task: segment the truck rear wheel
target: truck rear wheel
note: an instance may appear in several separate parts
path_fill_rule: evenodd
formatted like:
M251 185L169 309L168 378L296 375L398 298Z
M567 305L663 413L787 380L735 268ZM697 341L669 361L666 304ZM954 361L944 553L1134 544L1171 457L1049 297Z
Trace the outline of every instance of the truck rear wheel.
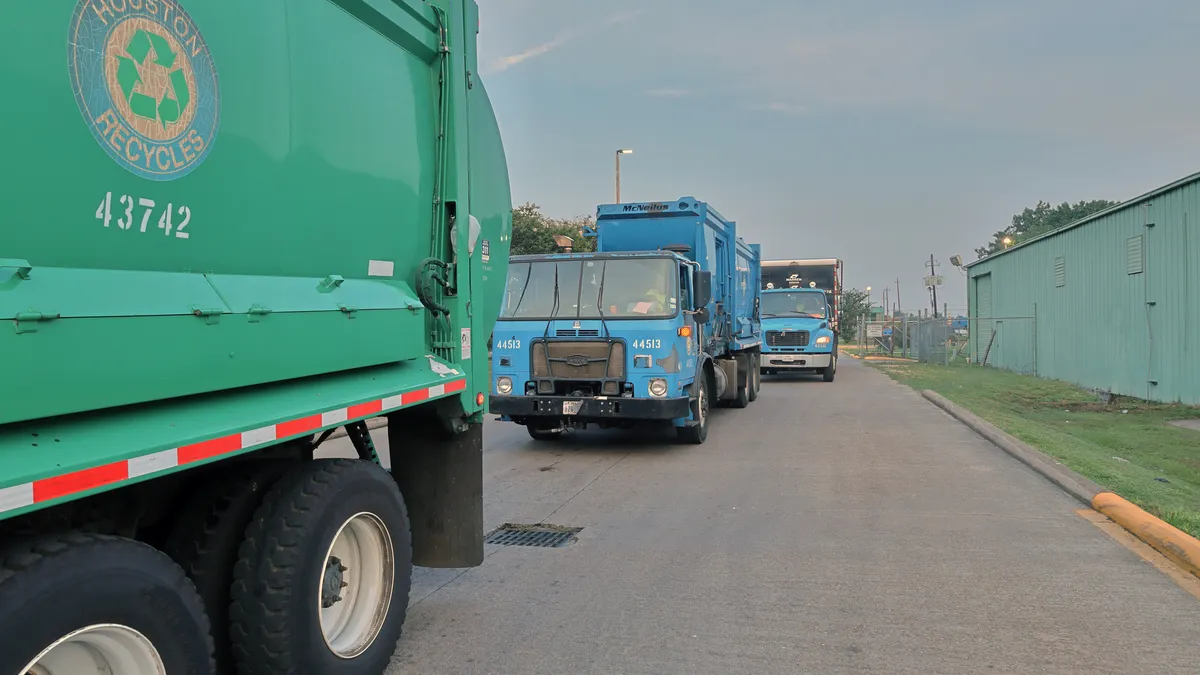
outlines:
M202 601L182 569L162 553L145 544L127 539L73 532L33 539L4 550L0 567L0 639L0 672L37 675L159 675L166 673L185 675L214 675L213 645Z
M229 605L234 566L238 560L238 552L248 526L266 493L290 465L278 461L246 466L232 476L223 473L213 480L203 484L195 491L196 497L178 518L163 550L182 566L194 584L203 601L212 626L218 672L234 672L229 633Z
M231 591L230 630L235 660L241 675L263 675L286 672L312 672L333 675L380 675L386 669L397 644L406 614L411 581L412 555L408 515L400 491L387 471L375 464L358 460L333 459L313 461L275 483L252 519L240 549Z
M696 395L691 402L693 420L696 424L676 428L678 438L689 444L703 444L707 438L709 411L710 413L710 396L709 379L703 372L701 377L690 386L696 391Z

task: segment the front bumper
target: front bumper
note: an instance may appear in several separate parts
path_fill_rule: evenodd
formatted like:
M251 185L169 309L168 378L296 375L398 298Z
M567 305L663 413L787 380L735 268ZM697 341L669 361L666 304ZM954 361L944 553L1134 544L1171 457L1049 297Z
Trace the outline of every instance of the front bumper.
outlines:
M801 369L805 370L822 369L830 366L833 358L831 352L823 353L785 353L762 352L760 362L760 369Z
M687 417L690 413L690 401L687 397L673 398L644 398L602 397L580 398L556 396L510 396L492 395L489 400L489 413L507 416L519 421L530 418L546 420L555 419L577 419L583 421L616 419L639 420L671 420ZM579 402L578 410L572 413L569 405L564 413L564 403Z

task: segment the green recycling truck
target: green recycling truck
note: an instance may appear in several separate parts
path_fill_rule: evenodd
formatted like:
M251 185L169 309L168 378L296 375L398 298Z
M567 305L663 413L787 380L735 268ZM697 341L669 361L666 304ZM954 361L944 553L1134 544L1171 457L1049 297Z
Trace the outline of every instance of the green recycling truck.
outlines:
M482 563L482 422L488 379L486 342L501 303L511 228L511 201L502 139L477 67L478 8L474 0L56 0L13 4L0 24L0 125L5 130L0 170L0 430L0 672L34 675L271 673L380 674L387 668L406 615L412 565L465 568ZM314 449L344 427L358 459L315 459ZM364 420L387 416L391 470L383 468Z

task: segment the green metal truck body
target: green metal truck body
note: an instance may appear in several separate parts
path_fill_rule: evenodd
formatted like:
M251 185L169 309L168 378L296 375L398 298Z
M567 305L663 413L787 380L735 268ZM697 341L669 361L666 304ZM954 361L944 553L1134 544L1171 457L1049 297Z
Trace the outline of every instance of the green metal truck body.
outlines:
M205 498L196 482L243 471L241 459L303 464L330 430L387 414L390 421L392 472L411 517L413 560L430 566L470 566L482 561L481 428L488 380L487 343L502 297L511 226L511 200L501 136L477 67L478 8L473 0L81 0L21 3L0 24L0 119L6 132L0 174L0 315L10 326L0 332L0 544L14 545L54 527L116 535L153 544L190 500ZM374 457L370 441L357 443L365 461Z

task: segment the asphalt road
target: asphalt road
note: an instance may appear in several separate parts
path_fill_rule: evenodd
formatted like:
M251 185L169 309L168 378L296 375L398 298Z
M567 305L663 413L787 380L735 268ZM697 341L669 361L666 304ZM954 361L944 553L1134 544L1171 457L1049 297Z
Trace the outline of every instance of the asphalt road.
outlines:
M575 543L558 550L489 546L483 566L468 570L417 570L407 627L393 663L392 674L471 675L845 673L931 674L1006 673L1196 673L1200 663L1200 602L1164 574L1077 513L1081 505L902 386L850 359L844 359L834 384L811 378L768 378L759 399L744 410L716 410L706 445L685 446L622 432L587 432L557 443L533 442L521 427L488 421L485 433L486 525L545 522L584 528Z

